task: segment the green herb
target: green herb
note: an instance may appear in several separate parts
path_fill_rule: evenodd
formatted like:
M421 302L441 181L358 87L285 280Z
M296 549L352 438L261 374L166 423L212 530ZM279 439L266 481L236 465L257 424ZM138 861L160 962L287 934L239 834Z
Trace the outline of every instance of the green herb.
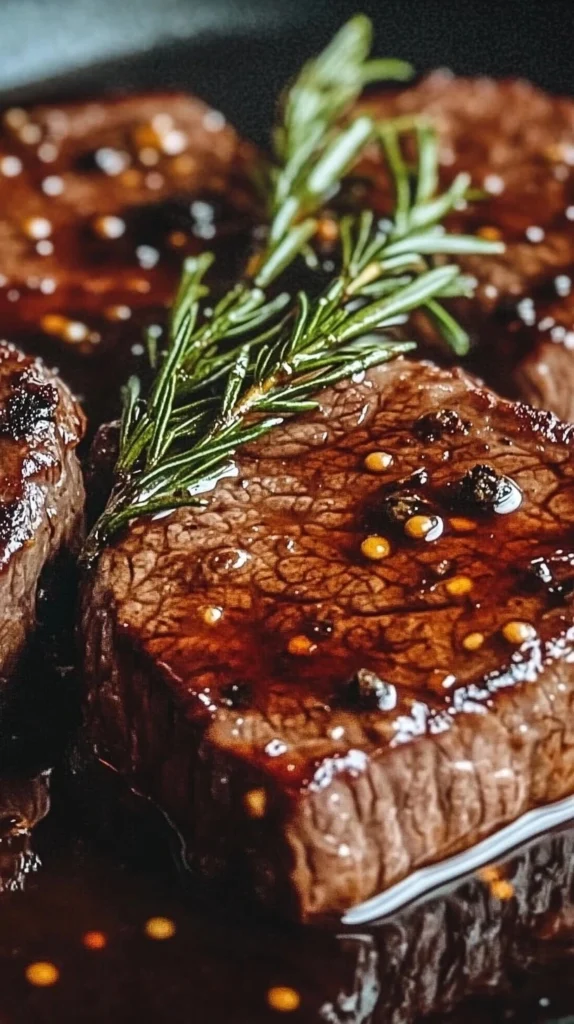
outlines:
M121 527L138 517L207 502L202 495L227 471L238 448L259 438L290 415L316 409L316 392L412 349L415 344L382 334L405 323L411 310L423 310L456 353L464 353L469 342L465 333L441 303L444 298L471 294L473 282L450 263L438 265L433 257L462 253L496 253L502 246L469 236L447 234L440 223L449 212L464 202L470 179L461 173L445 193L437 195L438 147L433 131L425 124L416 126L417 158L414 169L403 160L400 129L393 123L378 125L366 117L340 127L340 119L370 77L405 67L368 61L369 36L366 19L355 18L316 61L306 66L285 100L283 125L275 133L276 152L284 162L272 171L268 201L272 218L268 240L256 258L257 270L225 295L208 318L202 307L207 293L204 279L214 257L208 254L187 261L170 319L167 347L159 359L156 377L147 399L141 398L138 382L132 379L126 387L114 487L105 510L88 539L84 557L89 562ZM270 300L265 289L313 236L316 212L327 201L369 138L380 141L396 191L393 216L378 222L369 210L345 217L340 222L341 268L320 296L311 299L301 291L294 302L284 294Z

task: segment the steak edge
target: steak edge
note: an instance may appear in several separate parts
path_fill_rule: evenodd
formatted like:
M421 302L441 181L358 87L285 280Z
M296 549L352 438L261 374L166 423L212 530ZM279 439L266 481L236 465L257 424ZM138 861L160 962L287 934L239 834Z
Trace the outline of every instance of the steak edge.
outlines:
M83 434L84 418L68 390L56 376L46 370L40 362L24 355L7 342L0 342L0 603L2 610L0 621L0 679L4 682L11 674L35 625L37 588L43 570L65 548L77 551L83 531L84 491L81 471L75 450Z
M462 372L399 361L321 395L318 413L293 420L241 454L232 472L215 486L204 511L179 510L166 518L136 522L101 558L85 589L82 608L87 710L82 741L84 755L107 763L164 810L184 839L191 862L208 876L236 874L265 902L300 918L344 910L382 890L415 869L470 845L535 806L558 799L574 790L574 620L569 600L573 585L574 431L550 414L498 398ZM442 521L443 532L436 540L411 539L405 532L403 510ZM520 505L507 515L492 510L493 490L510 482ZM364 557L361 542L374 533L389 541L390 553L379 561ZM392 455L394 463L379 475L366 470L364 459L375 450Z

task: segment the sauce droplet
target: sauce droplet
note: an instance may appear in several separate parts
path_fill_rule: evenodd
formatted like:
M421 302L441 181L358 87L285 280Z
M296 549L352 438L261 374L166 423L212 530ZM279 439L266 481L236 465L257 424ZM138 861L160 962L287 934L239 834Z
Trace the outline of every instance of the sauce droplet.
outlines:
M53 963L46 961L39 961L31 964L26 968L26 978L29 983L37 987L48 987L53 985L59 980L59 970Z
M171 919L160 916L150 918L145 924L144 931L147 937L159 941L163 941L172 938L176 932L176 925Z

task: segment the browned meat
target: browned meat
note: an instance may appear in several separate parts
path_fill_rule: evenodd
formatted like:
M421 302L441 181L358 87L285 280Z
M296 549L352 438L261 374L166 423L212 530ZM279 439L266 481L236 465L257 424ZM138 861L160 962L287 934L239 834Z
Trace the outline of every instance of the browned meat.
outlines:
M458 227L506 242L506 253L498 257L468 257L460 262L479 280L476 299L458 309L478 344L470 365L496 387L511 393L517 386L527 398L569 420L574 418L574 405L568 393L574 380L571 349L555 334L556 349L550 350L544 341L550 315L567 331L574 331L574 307L567 297L574 259L574 101L552 97L524 81L494 81L486 78L462 79L438 71L402 93L382 95L368 101L381 115L400 115L420 111L428 115L440 132L442 173L445 183L461 170L471 173L473 186L486 194L454 218ZM367 161L364 169L377 180L370 200L385 210L388 203L388 186L380 165Z
M42 570L64 549L77 547L82 531L84 494L81 473L75 450L83 431L83 417L67 389L38 362L21 354L12 345L0 343L0 608L0 679L4 681L12 671L35 622L36 592Z
M572 611L568 603L574 584L574 431L550 415L496 398L461 372L400 361L322 396L320 414L294 420L240 456L234 473L217 483L205 511L181 511L154 521L138 521L102 556L85 593L83 620L87 693L86 737L90 754L111 765L165 810L187 842L190 858L208 875L241 870L260 897L301 917L347 908L396 881L417 866L467 846L528 809L574 791ZM367 470L364 457L375 451L392 455L392 464L379 473Z
M252 220L254 203L247 172L255 154L215 112L193 98L176 94L153 94L4 112L0 136L0 319L5 336L58 363L72 387L87 399L87 407L94 424L116 413L120 385L131 367L141 363L143 325L161 323L176 286L183 256L214 246L221 252L223 277L234 265L230 239L237 238Z

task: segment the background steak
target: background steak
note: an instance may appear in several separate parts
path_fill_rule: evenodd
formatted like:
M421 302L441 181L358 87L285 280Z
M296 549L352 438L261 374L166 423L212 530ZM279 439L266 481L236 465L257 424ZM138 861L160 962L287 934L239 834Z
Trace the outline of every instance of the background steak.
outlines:
M3 341L0 345L0 605L0 678L4 683L13 670L35 623L38 584L44 568L66 549L76 550L82 539L84 492L80 468L75 451L83 433L83 417L66 387L37 361L23 355Z
M461 372L399 361L322 396L320 413L291 421L253 448L241 451L235 471L216 485L205 511L181 511L154 521L139 521L102 556L84 595L83 622L87 692L85 747L162 806L184 837L193 861L207 874L243 869L260 897L302 917L350 907L429 861L466 846L534 806L574 790L572 610L574 493L573 430L550 414L498 399ZM445 532L434 541L407 539L404 512L442 517ZM522 505L507 515L491 511L500 483L493 470L512 478L523 491ZM390 555L377 562L363 556L360 543L373 532L390 540ZM392 454L394 463L381 475L366 471L364 456L377 450Z
M197 100L180 94L143 95L5 111L0 132L0 320L4 333L26 349L57 363L75 390L85 399L91 427L116 413L120 386L130 369L143 366L143 325L162 323L177 284L183 257L214 246L220 257L220 276L234 272L236 253L231 241L239 238L254 215L254 200L248 174L255 153L218 114Z
M479 283L475 299L459 306L459 312L477 345L470 365L498 389L527 398L569 420L574 420L574 377L572 351L574 308L569 297L574 256L574 101L553 97L524 81L457 78L445 72L435 72L411 89L379 95L366 102L379 116L395 116L423 112L440 131L442 177L446 184L461 170L471 173L473 186L485 194L455 217L456 227L506 241L504 256L468 257L460 261L477 278ZM384 210L388 205L388 183L380 164L370 160L362 168L376 180L369 199Z

